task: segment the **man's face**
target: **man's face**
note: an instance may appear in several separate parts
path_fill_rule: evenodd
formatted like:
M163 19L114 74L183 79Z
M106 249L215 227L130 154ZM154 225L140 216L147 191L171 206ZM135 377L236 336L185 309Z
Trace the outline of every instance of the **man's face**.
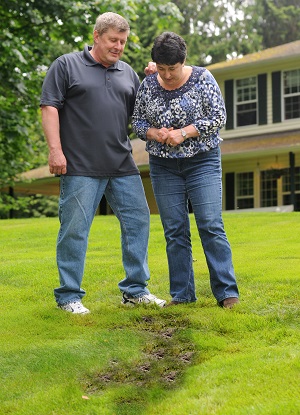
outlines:
M128 35L128 32L119 32L112 28L111 28L100 36L98 32L94 30L94 50L96 59L103 65L107 67L112 65L118 61L121 57L123 53L126 43Z

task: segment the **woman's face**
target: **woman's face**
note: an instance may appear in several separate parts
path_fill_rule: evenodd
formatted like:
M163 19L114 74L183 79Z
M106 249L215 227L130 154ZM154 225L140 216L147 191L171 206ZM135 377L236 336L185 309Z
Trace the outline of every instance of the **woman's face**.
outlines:
M173 87L180 83L184 76L185 76L183 71L184 63L176 63L175 65L171 65L161 64L157 63L157 71L160 77L167 86L172 87Z

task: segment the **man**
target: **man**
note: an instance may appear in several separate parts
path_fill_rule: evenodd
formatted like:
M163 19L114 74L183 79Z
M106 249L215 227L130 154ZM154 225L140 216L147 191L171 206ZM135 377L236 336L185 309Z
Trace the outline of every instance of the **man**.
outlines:
M147 282L150 278L147 262L147 253L149 233L149 210L138 169L132 157L130 140L127 135L128 121L132 114L139 81L138 76L129 65L120 60L130 31L127 21L120 15L110 12L98 16L93 32L94 42L92 47L86 46L83 51L67 54L60 57L52 64L44 80L41 99L42 123L49 149L49 164L50 172L60 176L60 190L59 213L60 227L57 243L57 262L60 279L60 287L54 290L57 305L63 310L83 315L90 311L80 302L85 293L81 287L89 232L96 210L104 194L120 223L121 231L122 259L126 276L118 285L123 295L122 304L153 303L163 308L166 302L152 295L147 288Z

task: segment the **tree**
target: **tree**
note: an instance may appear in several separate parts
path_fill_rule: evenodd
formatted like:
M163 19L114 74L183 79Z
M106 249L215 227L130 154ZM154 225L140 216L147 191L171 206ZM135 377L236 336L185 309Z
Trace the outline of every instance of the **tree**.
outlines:
M300 15L299 0L240 0L236 1L226 0L174 0L184 17L184 23L181 27L180 33L186 40L188 47L188 62L197 65L205 65L222 61L258 51L267 48L300 39Z
M252 25L251 18L246 12L249 2L245 0L236 1L222 0L217 1L213 0L191 0L188 2L185 0L173 0L184 16L184 23L181 27L181 34L186 40L188 47L188 62L197 65L205 65L218 62L223 61L229 58L253 52L259 49L261 42L260 37Z
M257 0L256 5L257 14L259 17L257 23L258 31L262 38L262 47L263 49L272 47L291 42L300 39L300 13L299 0Z
M55 0L50 3L42 0L38 1L25 2L14 0L4 0L0 7L0 26L1 30L0 47L0 114L1 118L0 139L0 187L7 185L12 185L17 174L33 166L36 161L36 147L41 137L41 132L38 114L38 102L43 73L53 54L53 44L57 45L55 50L63 50L65 45L58 42L60 25L59 16L64 15L70 28L71 21L75 22L72 17L74 9L71 2L62 2ZM72 30L68 31L64 27L61 31L61 39L66 39L67 44L72 42Z

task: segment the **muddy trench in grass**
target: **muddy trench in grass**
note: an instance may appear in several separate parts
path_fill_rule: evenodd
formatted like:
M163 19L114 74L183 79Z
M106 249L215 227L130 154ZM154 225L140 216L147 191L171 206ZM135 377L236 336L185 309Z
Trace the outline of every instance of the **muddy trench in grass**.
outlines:
M180 383L185 370L196 360L197 352L195 346L189 337L188 329L191 325L188 319L179 315L175 315L171 314L149 315L144 315L137 321L136 325L139 330L147 332L147 341L144 346L140 360L133 365L132 363L119 362L115 360L111 360L106 368L102 371L88 376L85 380L85 390L87 394L91 395L100 393L109 388L121 385L127 385L131 387L125 397L120 396L115 404L120 406L118 414L129 413L128 405L134 405L141 414L142 411L142 405L145 400L145 391L156 389L162 392L178 387Z

